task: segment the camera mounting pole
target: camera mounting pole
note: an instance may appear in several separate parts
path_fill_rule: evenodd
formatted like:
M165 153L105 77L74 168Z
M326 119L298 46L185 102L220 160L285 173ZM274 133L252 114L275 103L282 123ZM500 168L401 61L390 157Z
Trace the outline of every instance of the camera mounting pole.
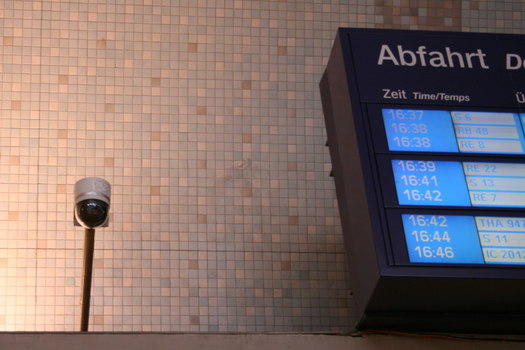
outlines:
M80 332L88 332L92 279L94 250L95 240L95 227L108 227L111 189L111 185L104 179L93 177L87 177L76 182L74 193L75 197L74 220L75 226L83 226L85 230L83 261L82 291L81 314L81 319Z
M81 320L81 325L80 332L88 332L89 316L90 305L91 289L92 275L93 265L94 247L95 237L95 229L85 228L84 252L83 259L83 267L82 290Z

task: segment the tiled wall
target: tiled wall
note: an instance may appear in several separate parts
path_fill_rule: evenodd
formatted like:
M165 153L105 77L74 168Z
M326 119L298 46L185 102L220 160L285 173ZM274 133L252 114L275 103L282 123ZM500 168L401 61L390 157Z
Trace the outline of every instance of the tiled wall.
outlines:
M111 182L113 190L110 227L97 230L91 323L92 331L231 331L235 332L312 331L348 331L354 323L333 182L328 175L331 165L325 144L325 133L318 86L338 26L521 32L525 10L520 1L386 0L315 1L165 0L127 1L4 1L0 1L0 208L0 330L41 331L75 331L79 326L83 230L72 225L73 183L85 176L101 176Z

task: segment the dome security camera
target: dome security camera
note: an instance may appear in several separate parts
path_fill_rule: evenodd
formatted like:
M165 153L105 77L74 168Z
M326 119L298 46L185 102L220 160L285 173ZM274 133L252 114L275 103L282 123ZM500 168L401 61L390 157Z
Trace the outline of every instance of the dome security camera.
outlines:
M96 177L87 177L81 179L75 183L74 192L75 203L74 212L74 220L76 226L82 226L88 229L93 229L99 227L107 227L108 225L110 203L111 185L104 179Z
M93 177L87 177L81 179L75 183L74 192L74 222L76 226L82 226L85 228L84 251L83 263L84 267L82 281L82 293L81 314L80 329L83 333L88 331L92 276L95 239L95 228L108 226L111 189L110 183L101 178Z

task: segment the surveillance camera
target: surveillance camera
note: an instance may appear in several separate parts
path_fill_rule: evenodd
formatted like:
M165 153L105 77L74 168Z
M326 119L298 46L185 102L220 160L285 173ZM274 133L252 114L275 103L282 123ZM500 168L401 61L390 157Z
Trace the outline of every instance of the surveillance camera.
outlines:
M76 182L74 192L75 200L74 215L75 225L84 227L88 229L92 229L98 227L103 227L108 226L108 220L110 204L111 186L107 181L101 178L93 177L87 177Z

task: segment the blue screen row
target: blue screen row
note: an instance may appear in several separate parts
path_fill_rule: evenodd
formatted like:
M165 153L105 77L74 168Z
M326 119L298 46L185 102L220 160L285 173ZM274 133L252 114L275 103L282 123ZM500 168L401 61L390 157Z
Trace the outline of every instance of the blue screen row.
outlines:
M501 264L520 265L525 264L525 218L519 217L473 216L451 215L436 215L402 214L402 220L409 258L409 262L418 263L490 264Z
M382 109L382 113L388 145L390 151L439 152L466 153L484 153L525 154L525 140L524 136L525 122L525 113L461 111L402 109Z
M398 204L405 205L487 207L502 207L525 208L525 163L507 163L459 161L415 160L391 159Z

